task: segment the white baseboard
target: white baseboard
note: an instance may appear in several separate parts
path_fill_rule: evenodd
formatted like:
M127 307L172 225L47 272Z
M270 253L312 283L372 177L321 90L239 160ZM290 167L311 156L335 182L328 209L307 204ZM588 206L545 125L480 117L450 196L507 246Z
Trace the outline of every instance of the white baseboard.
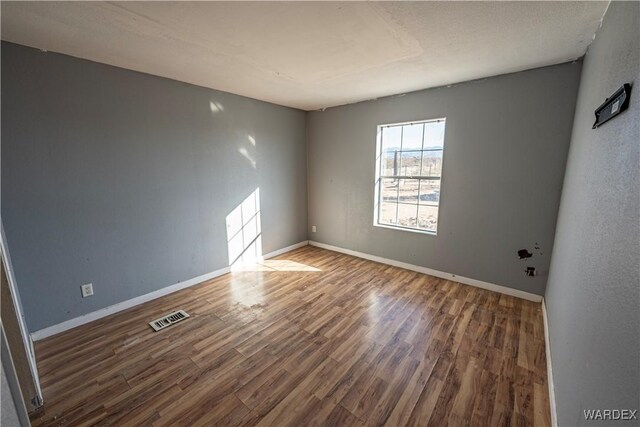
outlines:
M171 285L163 288L104 308L60 323L34 332L30 334L33 341L37 341L68 330L91 322L110 315L178 291L198 284L230 272L231 267L226 267L188 280ZM263 255L263 259L268 259L298 248L304 246L308 245L308 241L303 241L298 243Z
M439 271L424 267L398 261L368 254L339 247L313 241L309 241L310 245L334 251L377 262L398 267L441 278L458 282L464 284L504 294L539 303L542 301L542 296L511 288L453 274Z
M552 364L549 333L547 313L545 300L543 298L542 304L542 308L544 328L545 348L547 371L547 376L549 399L550 404L551 422L552 427L558 427L557 412L556 407L555 392L553 379Z
M306 246L309 244L309 240L305 240L298 243L273 251L267 254L263 255L263 258L266 259L272 258L293 250L301 247Z
M175 292L187 288L230 272L230 268L226 267L221 269L172 285L163 288L98 310L85 314L46 328L31 333L31 336L34 341L40 340L91 322L110 315L144 303Z
M33 341L37 341L113 314L161 297L198 284L230 272L230 266L151 292L72 319L57 324L34 332L30 334ZM422 273L509 295L536 302L542 302L541 296L518 290L449 273L442 272L428 268L346 249L313 241L304 241L266 254L262 258L268 259L309 244L315 246L365 259Z

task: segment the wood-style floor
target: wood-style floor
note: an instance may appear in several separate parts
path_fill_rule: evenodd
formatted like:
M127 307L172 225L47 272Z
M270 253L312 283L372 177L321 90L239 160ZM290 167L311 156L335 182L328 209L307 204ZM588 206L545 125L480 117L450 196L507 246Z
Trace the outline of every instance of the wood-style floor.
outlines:
M306 245L250 271L235 272L36 343L36 352L46 405L44 414L33 425L114 425L193 426L200 425L347 426L374 425L397 426L527 425L546 426L550 424L542 316L539 304ZM192 317L155 334L146 323L176 309L185 309Z

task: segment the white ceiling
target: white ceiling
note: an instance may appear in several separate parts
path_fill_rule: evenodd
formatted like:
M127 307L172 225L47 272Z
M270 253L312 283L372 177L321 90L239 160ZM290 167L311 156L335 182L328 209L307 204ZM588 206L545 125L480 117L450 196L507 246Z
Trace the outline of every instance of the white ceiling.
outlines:
M267 2L2 2L2 39L12 42L169 78L306 110L312 110L569 61L581 57L593 38L609 2Z

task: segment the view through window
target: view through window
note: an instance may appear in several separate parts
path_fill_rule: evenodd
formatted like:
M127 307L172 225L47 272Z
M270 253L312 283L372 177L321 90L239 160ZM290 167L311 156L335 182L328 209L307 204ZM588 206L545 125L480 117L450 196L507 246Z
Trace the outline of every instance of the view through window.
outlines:
M436 233L437 229L440 196L445 126L445 118L416 122L378 126L378 146L376 172L376 202L375 223L379 225Z

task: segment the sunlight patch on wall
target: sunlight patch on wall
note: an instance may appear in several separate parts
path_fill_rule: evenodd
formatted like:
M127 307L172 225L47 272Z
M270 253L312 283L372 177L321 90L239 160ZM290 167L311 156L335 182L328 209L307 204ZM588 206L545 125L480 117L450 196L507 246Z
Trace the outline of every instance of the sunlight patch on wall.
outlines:
M256 162L249 153L247 149L243 147L242 147L237 151L249 161L254 169L256 168Z
M260 204L259 187L254 191L226 217L227 235L229 264L232 268L243 265L253 264L262 260L261 222L260 217Z
M261 272L284 272L288 271L307 272L320 272L321 270L309 265L286 259L276 259L264 260L262 250L260 203L260 193L258 187L226 217L228 255L229 265L234 272L242 271Z
M224 110L224 108L222 104L218 102L214 101L210 101L209 106L212 113L216 113L223 112Z

